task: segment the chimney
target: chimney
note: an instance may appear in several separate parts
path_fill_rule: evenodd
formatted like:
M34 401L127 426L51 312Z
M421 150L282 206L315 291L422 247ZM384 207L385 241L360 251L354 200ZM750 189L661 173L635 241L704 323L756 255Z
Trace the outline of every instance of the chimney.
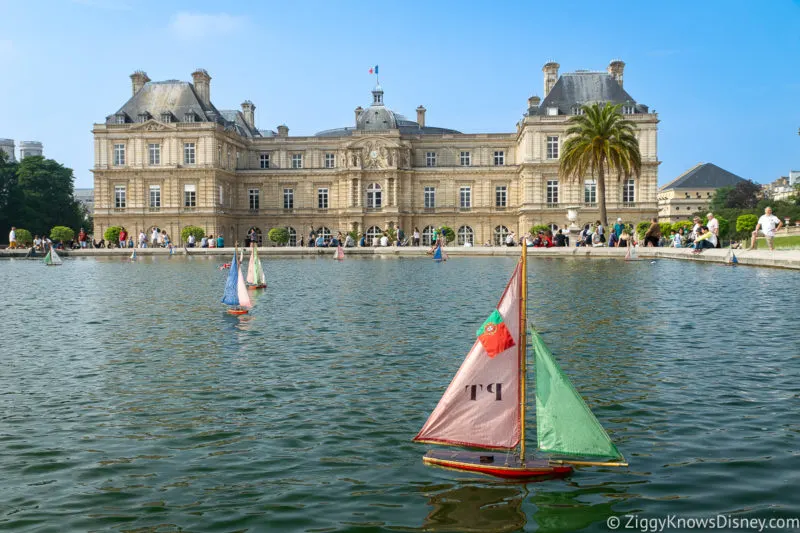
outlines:
M254 118L254 112L256 107L250 100L245 100L241 105L242 110L245 120L249 126L253 129L255 129Z
M288 137L289 128L284 124L282 124L277 127L278 133L278 137Z
M528 108L530 109L539 107L541 101L540 97L536 96L532 96L528 98Z
M210 83L211 77L205 69L199 68L192 73L193 83L198 96L203 103L208 106L210 105Z
M417 123L419 124L420 128L424 128L425 126L425 117L426 109L424 106L420 105L416 110L417 114Z
M623 75L625 64L624 62L618 59L613 59L609 64L607 70L608 74L613 78L619 83L620 87L623 87Z
M132 94L136 95L147 82L151 81L145 72L141 70L137 70L132 74L130 76L132 83Z
M354 111L355 113L356 127L358 126L358 122L361 115L362 115L363 109L361 106L358 106Z
M543 66L542 70L544 74L544 96L546 97L557 81L558 79L558 70L560 66L557 62L550 61Z

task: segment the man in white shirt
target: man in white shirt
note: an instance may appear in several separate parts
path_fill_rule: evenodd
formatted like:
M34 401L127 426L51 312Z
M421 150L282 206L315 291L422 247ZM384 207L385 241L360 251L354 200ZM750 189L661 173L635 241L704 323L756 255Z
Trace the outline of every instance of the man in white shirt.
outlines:
M387 247L389 243L389 241L388 236L384 233L380 239L380 246L383 247Z
M12 226L9 235L9 249L16 249L17 247L16 228Z
M777 217L773 215L771 207L765 207L765 214L760 217L756 227L752 234L751 245L751 249L756 249L757 238L759 229L762 231L771 251L774 251L774 238L776 233L782 226L782 221Z
M158 230L158 228L153 228L151 235L151 246L155 248L157 246L160 234Z
M713 213L708 212L707 217L707 223L706 225L711 233L716 237L717 242L716 246L718 249L721 245L719 243L719 221L714 217Z

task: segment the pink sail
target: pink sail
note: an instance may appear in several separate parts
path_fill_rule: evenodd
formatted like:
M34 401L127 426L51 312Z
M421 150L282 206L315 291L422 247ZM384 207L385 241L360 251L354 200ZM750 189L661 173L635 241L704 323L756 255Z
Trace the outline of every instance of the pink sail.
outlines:
M519 443L521 431L520 416L520 351L525 349L519 346L520 322L521 267L519 263L497 307L507 328L515 342L514 346L490 358L480 342L476 341L438 404L414 440L425 442L487 448L513 448Z
M337 245L337 249L335 253L334 258L338 260L343 260L344 258L344 251L342 247Z
M252 304L248 292L247 287L244 280L241 269L239 269L238 276L237 286L237 290L239 301L239 306L246 308L251 308Z

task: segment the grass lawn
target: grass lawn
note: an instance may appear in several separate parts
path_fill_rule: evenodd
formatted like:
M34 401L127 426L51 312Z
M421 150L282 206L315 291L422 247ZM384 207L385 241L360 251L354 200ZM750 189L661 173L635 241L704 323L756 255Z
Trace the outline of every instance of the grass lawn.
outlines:
M800 235L794 235L792 236L776 236L774 240L775 249L796 249L800 248ZM759 238L757 241L757 248L763 250L768 250L769 248L764 238Z

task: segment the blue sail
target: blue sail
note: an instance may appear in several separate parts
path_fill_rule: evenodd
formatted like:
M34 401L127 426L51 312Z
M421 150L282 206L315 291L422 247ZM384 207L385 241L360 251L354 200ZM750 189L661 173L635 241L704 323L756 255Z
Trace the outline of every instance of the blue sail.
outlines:
M222 303L232 306L239 306L239 301L237 287L239 267L237 254L235 250L228 277L226 282L224 294L222 299Z
M734 252L732 255L731 263L734 264L738 264L738 260Z
M433 257L435 261L442 261L442 250L440 246L437 246L434 252Z

